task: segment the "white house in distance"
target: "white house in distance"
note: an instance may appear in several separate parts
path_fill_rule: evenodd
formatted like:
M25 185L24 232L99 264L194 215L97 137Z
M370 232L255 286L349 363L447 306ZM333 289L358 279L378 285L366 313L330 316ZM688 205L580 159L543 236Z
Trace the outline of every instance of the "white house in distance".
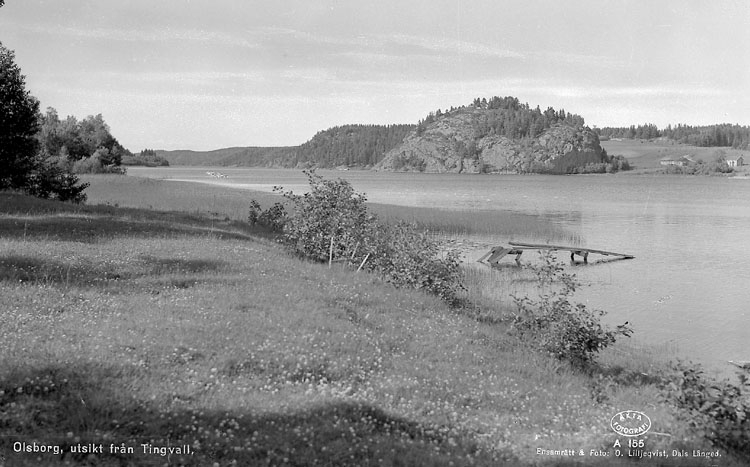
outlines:
M675 165L681 167L685 166L694 161L692 157L688 155L685 155L678 158L670 157L665 157L660 160L660 164L663 166Z
M736 167L743 166L744 164L744 160L743 155L732 154L734 155L730 155L726 156L726 161L729 167Z

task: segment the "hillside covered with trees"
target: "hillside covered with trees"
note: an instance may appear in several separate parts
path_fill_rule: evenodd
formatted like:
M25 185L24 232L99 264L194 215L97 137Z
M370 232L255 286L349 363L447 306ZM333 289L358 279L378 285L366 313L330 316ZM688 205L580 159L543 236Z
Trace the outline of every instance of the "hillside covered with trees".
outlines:
M376 170L473 173L499 172L564 174L569 173L602 173L627 169L628 165L624 158L610 158L602 148L597 135L585 125L582 116L549 107L543 112L538 105L534 108L514 97L475 98L471 105L432 112L417 124L417 128L405 138L403 143L389 151L377 166Z
M477 139L490 135L502 136L513 139L537 137L544 131L559 123L563 123L574 126L581 126L585 123L583 117L571 113L567 113L563 108L558 111L550 106L543 112L538 105L532 109L528 103L521 103L518 98L509 96L502 98L495 96L488 100L484 98L475 98L471 105L457 108L452 107L444 113L439 109L435 112L431 112L427 117L419 122L417 128L417 136L421 135L429 125L444 116L454 114L468 108L479 109L485 111L473 123L473 128Z
M594 129L601 139L613 139L617 138L628 139L644 139L667 138L678 143L701 147L730 147L743 150L750 148L750 126L745 126L724 123L715 125L695 126L679 124L675 126L669 125L663 129L659 129L655 124L632 125L628 127L607 127Z
M319 132L308 141L299 146L283 147L241 147L227 148L210 151L192 151L186 150L164 151L156 151L157 155L166 159L173 165L255 166L266 167L299 168L319 167L324 168L332 168L340 166L355 167L370 167L380 161L386 152L400 143L409 132L414 130L415 125L396 125L352 125L338 126Z
M380 161L385 153L402 142L405 136L414 129L416 125L398 124L392 125L353 125L339 126L317 133L311 140L292 150L293 158L295 165L326 167L349 166L370 167Z

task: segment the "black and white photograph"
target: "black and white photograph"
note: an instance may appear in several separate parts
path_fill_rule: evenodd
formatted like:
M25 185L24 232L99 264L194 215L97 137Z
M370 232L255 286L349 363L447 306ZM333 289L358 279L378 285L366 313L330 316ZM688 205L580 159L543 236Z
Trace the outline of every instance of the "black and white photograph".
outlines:
M65 466L384 466L662 466L741 467L750 465L750 2L743 0L120 0L0 0L0 467Z

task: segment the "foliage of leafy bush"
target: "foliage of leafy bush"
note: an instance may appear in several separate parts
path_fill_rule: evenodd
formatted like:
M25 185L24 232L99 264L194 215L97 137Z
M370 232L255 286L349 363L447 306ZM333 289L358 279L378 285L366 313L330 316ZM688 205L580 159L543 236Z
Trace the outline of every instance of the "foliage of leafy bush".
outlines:
M402 221L392 225L374 224L368 233L370 237L368 247L371 257L365 265L365 269L381 274L385 280L398 287L409 287L426 290L454 306L461 304L461 293L464 289L459 254L453 250L441 255L438 244L422 232L418 231L414 224Z
M365 195L355 192L350 183L344 180L326 180L312 171L305 171L310 183L310 192L300 195L276 186L275 191L281 193L291 205L291 214L279 203L263 212L256 200L251 203L249 219L251 223L262 224L283 232L282 239L296 255L320 262L335 261L376 273L397 287L411 287L433 293L454 306L459 304L463 290L458 254L454 252L442 254L437 244L424 233L418 231L415 225L403 222L389 225L379 222L376 216L368 212Z
M679 409L678 415L701 436L707 439L715 446L731 450L750 459L750 398L750 380L746 372L739 374L740 385L736 385L726 381L715 381L706 376L699 365L687 364L679 362L672 367L673 373L667 377L662 385L662 395L666 401Z
M531 341L560 360L566 360L578 366L584 366L592 362L596 354L616 341L619 335L628 337L633 333L627 322L613 330L608 329L601 324L600 319L606 312L599 310L590 310L583 304L571 302L571 296L580 285L575 276L564 272L564 268L548 253L542 253L542 265L529 265L525 267L536 275L539 286L539 298L535 300L528 297L513 297L518 310L512 317L514 330L521 335L531 337Z
M351 185L346 180L325 180L313 171L303 171L308 176L310 191L301 196L289 191L285 191L280 187L274 187L275 191L280 193L292 203L294 213L287 218L284 228L284 239L298 255L318 261L328 261L331 250L334 258L346 257L357 254L358 244L366 248L371 239L368 233L370 226L374 221L374 216L369 215L365 203L367 198L362 194L356 193Z
M284 205L281 203L276 203L270 208L265 211L263 211L260 205L256 200L252 200L249 212L248 220L251 225L261 225L275 232L281 232L286 221L287 215Z

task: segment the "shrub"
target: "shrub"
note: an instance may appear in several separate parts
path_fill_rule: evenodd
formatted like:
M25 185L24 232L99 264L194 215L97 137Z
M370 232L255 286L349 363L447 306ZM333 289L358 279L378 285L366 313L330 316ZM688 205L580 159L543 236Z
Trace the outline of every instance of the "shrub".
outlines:
M275 232L279 232L282 231L287 218L287 214L284 205L281 203L276 203L270 208L265 211L263 211L260 205L257 201L253 200L250 205L248 220L251 225L261 225Z
M355 191L346 180L326 180L312 170L303 172L309 177L310 191L302 196L275 186L274 191L281 193L292 206L292 213L288 215L285 206L278 202L265 212L255 200L251 202L249 221L254 224L262 224L283 232L282 240L296 255L320 262L337 261L378 274L396 287L411 287L433 293L452 305L459 305L463 288L458 256L455 252L442 255L439 246L423 232L419 232L414 224L402 222L391 225L380 223L375 215L369 213L366 206L366 196Z
M365 204L367 198L362 194L356 193L346 180L325 180L313 170L305 171L310 185L310 191L301 196L285 190L278 186L273 190L280 193L293 204L294 214L286 219L284 227L284 239L298 255L320 261L327 261L330 255L339 258L357 254L360 243L364 247L369 241L368 231L375 218L368 214Z
M740 384L736 385L726 381L716 381L706 377L699 365L678 362L671 367L672 372L661 385L662 397L671 405L678 409L678 417L682 419L701 436L708 440L715 446L731 450L750 459L750 453L746 450L750 443L750 382L746 370L738 375Z
M553 258L550 253L541 253L542 264L525 266L536 275L539 286L539 297L536 301L528 297L513 297L518 310L512 317L514 331L525 337L530 337L534 343L560 360L565 360L582 367L592 362L596 354L616 341L618 336L630 337L632 331L627 322L613 330L606 329L599 320L606 312L599 310L590 310L583 304L570 302L570 297L580 285L575 276L564 272L562 265ZM559 285L558 289L553 288Z
M377 272L387 281L398 287L410 287L424 290L437 296L453 306L461 305L464 288L460 266L459 255L455 250L442 254L437 243L428 237L426 233L418 231L414 224L401 221L395 224L386 226L380 225L377 229L370 232L371 240L369 250L372 256L365 265L366 269Z

